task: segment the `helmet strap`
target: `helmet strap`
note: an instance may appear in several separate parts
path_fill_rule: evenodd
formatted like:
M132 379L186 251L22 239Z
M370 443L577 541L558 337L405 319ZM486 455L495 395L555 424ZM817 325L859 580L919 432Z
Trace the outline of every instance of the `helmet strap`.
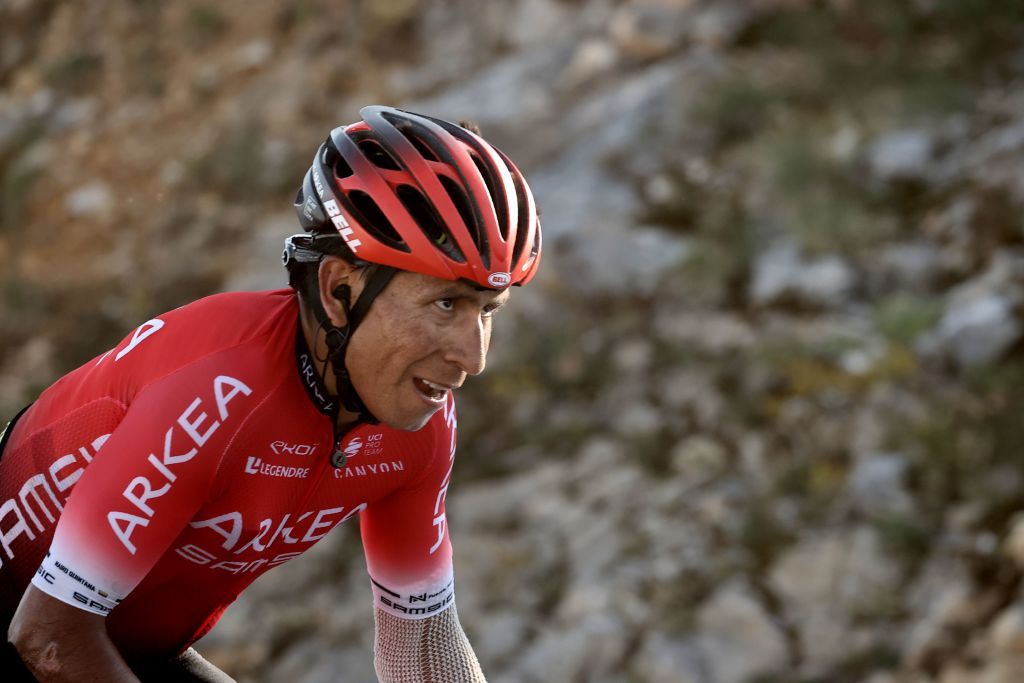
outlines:
M370 275L354 306L350 303L351 290L346 284L335 289L335 294L342 306L346 319L345 325L338 327L331 322L322 304L319 300L313 302L313 312L325 334L327 353L322 374L326 372L326 362L330 362L335 378L336 390L342 406L348 411L358 414L357 421L370 424L378 424L379 420L366 406L352 383L345 359L349 342L356 329L365 317L373 302L395 275L397 269L381 266Z

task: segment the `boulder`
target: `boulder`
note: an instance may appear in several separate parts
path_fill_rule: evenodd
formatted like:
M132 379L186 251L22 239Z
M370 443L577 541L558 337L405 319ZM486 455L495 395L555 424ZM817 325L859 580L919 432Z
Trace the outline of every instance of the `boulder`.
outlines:
M709 673L709 679L719 683L742 683L783 670L787 664L787 647L785 638L773 619L748 586L738 580L722 585L697 613L698 647Z

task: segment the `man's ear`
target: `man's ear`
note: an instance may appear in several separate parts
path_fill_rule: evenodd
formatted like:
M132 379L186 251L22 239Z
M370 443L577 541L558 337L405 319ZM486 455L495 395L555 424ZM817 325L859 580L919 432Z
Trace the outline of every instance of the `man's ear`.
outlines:
M319 292L322 304L331 322L338 327L343 327L347 322L346 310L358 296L361 284L356 276L356 267L341 257L327 256L320 263L318 276Z

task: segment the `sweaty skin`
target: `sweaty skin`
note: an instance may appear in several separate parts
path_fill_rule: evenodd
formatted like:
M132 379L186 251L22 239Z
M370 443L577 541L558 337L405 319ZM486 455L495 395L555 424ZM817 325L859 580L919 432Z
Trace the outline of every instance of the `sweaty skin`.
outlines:
M8 637L34 676L43 683L72 683L89 679L126 683L138 683L138 679L125 662L107 636L104 617L74 607L52 597L29 585L10 625Z
M479 375L484 369L491 336L492 315L509 300L509 291L481 290L465 282L455 282L404 271L396 274L388 286L374 301L367 316L354 333L347 352L346 361L353 384L368 407L382 422L394 428L410 431L419 430L440 407L426 404L418 394L413 381L418 378L454 388L461 386L468 375ZM343 305L332 294L340 284L351 286L351 302L356 302L364 286L358 270L340 257L328 257L321 263L319 278L321 299L329 317L337 327L345 324ZM327 354L324 334L317 335L317 322L303 307L302 322L307 341L321 359ZM340 425L354 422L356 415L342 410L338 420ZM336 394L333 372L326 372L325 381L329 390Z

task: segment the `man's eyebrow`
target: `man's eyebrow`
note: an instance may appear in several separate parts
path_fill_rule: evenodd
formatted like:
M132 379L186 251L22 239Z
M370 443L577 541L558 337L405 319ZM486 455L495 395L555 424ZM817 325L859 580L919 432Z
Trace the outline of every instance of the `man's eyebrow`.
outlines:
M453 282L442 287L437 291L433 293L433 296L437 298L473 298L473 294L472 291L465 287Z
M494 310L500 309L501 307L505 306L510 299L510 297L507 297L499 299L497 298L488 303L492 306Z
M464 280L452 281L447 283L442 287L440 296L451 298L460 297L473 297L476 292L480 292L495 291L477 285L474 283Z
M440 299L444 298L451 299L463 299L477 301L479 292L492 292L496 291L486 288L473 286L463 282L450 282L433 294L433 298ZM492 301L492 305L502 306L510 299L509 295L499 299L497 298ZM503 292L499 292L497 296L501 296Z

